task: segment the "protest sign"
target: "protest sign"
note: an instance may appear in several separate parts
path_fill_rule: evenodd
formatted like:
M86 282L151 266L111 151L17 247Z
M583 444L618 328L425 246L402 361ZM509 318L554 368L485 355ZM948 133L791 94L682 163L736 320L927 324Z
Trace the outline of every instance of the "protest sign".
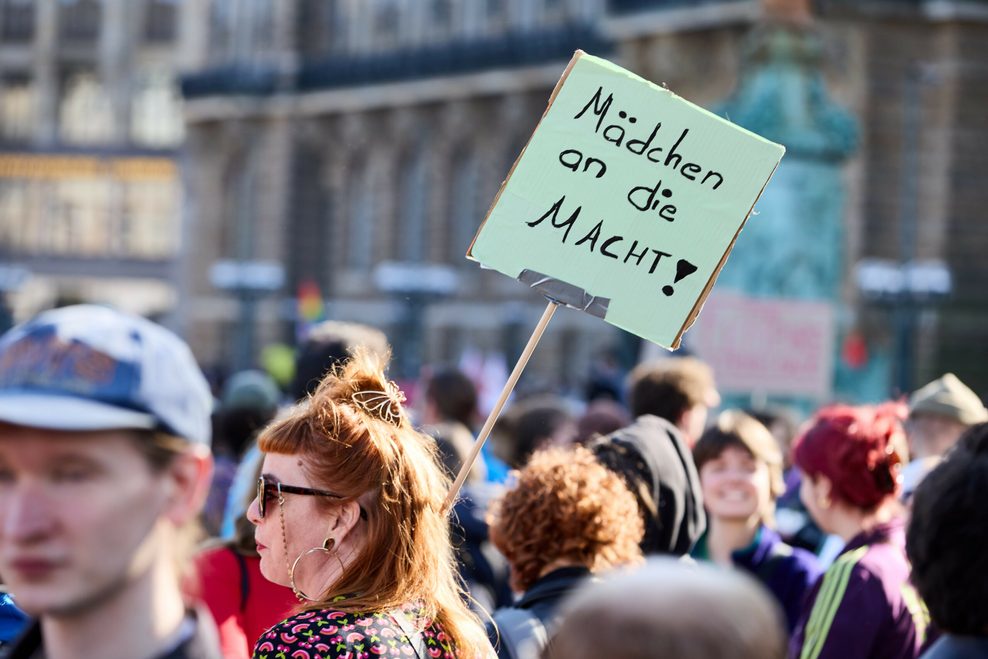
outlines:
M466 256L543 291L551 299L602 317L606 321L668 348L678 348L683 333L696 317L748 215L784 153L784 148L734 125L605 60L577 51L554 91L544 116L501 188Z
M736 292L717 291L710 296L704 307L703 320L689 335L689 347L714 368L718 387L722 392L756 395L806 396L820 400L828 399L832 394L835 345L835 311L831 302L812 300L750 298Z
M442 509L448 511L557 306L562 304L582 310L672 350L697 315L753 206L780 161L785 148L738 127L605 60L577 51L554 89L548 107L534 133L504 181L466 256L543 292L550 300L447 496Z

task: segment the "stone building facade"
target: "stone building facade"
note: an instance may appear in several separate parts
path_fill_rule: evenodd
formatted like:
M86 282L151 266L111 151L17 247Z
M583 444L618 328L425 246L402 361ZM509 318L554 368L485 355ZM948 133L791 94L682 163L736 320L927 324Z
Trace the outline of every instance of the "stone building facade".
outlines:
M182 3L171 0L1 0L0 7L0 292L18 319L49 306L70 301L95 301L115 304L142 314L165 316L175 307L175 270L181 243L181 190L177 149L185 137L177 75L183 52Z
M203 360L231 360L231 339L247 321L257 328L256 345L292 337L295 291L303 281L317 282L331 318L365 322L387 330L401 354L420 340L422 361L454 361L468 348L517 354L545 303L504 276L484 271L462 257L502 180L533 129L567 60L576 48L608 57L702 106L712 107L729 97L743 76L741 55L752 29L786 17L785 2L654 0L449 0L224 1L188 0L205 24L203 68L185 76L187 217L190 239L183 266L180 315L187 335ZM796 22L785 29L818 31L827 47L825 73L829 94L859 117L862 144L846 168L843 316L875 351L891 350L890 310L861 296L853 283L853 265L866 255L900 259L901 203L916 207L917 256L945 259L954 274L954 297L918 315L919 378L952 367L988 391L988 372L956 360L955 340L977 351L988 268L972 256L988 232L979 229L977 203L986 197L974 182L988 174L988 163L975 146L988 138L988 123L978 111L988 39L988 5L980 2L820 2L811 28ZM603 349L634 360L636 341L596 319L570 310L555 316L528 372L533 379L576 384ZM277 262L283 265L287 282L279 292L260 296L230 295L210 285L209 268L218 260ZM903 79L917 55L939 72L935 89L924 82L917 185L910 190L902 168L908 159L899 116L908 99ZM377 265L400 262L411 281L454 272L455 287L402 295L381 282ZM423 323L421 334L408 333L409 320Z

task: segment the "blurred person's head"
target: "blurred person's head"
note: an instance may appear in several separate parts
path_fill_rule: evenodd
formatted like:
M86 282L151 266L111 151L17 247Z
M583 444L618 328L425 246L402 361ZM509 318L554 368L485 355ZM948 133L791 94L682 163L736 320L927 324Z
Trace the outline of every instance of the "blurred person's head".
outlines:
M735 410L728 410L719 415L715 424L704 431L693 450L694 461L700 477L704 504L708 514L708 520L743 521L753 520L772 525L774 514L775 501L784 491L782 471L782 457L775 439L764 425L750 416Z
M706 565L692 565L666 558L652 558L643 568L628 571L598 583L587 583L566 605L561 624L543 656L550 659L597 659L601 657L621 657L625 659L648 659L659 655L684 659L782 659L786 652L786 640L781 611L768 592L747 575Z
M516 592L524 592L540 577L553 569L573 565L582 566L594 573L641 561L640 543L643 531L642 522L637 513L637 503L621 478L600 464L588 449L581 447L538 450L517 476L516 484L493 504L490 520L490 537L495 546L505 555L511 567L511 585Z
M798 429L796 420L792 412L780 407L768 407L759 409L745 410L747 414L764 425L770 432L777 442L783 461L783 469L788 470L791 466L791 448Z
M574 419L565 401L557 396L544 394L527 398L512 404L498 422L495 449L501 459L514 468L522 467L534 451L551 446L568 446L573 442L577 431Z
M435 438L439 451L440 460L446 472L455 478L473 447L474 439L471 428L477 415L478 396L476 388L472 380L457 368L439 368L427 378L420 422L423 431ZM487 473L485 462L479 459L474 462L468 477L468 482L477 483L486 481Z
M969 636L988 636L988 578L988 553L985 548L988 541L988 422L970 428L945 458L918 486L913 496L911 520L907 532L907 553L912 565L912 580L937 627L951 634Z
M265 426L276 414L280 398L280 391L272 378L263 372L254 370L246 370L234 374L224 385L220 403L215 413L215 427L218 433L214 438L214 450L224 449L234 456L240 456L259 430Z
M645 415L638 418L630 425L591 442L590 448L600 462L609 469L620 475L636 498L645 529L641 545L644 554L687 555L706 528L706 521L699 478L687 445L678 428L665 419L650 415Z
M128 623L113 606L128 600L127 615L156 617L161 626L178 625L185 611L178 584L183 550L191 553L196 519L207 493L212 464L209 451L211 395L206 381L186 344L167 330L144 319L97 306L81 305L46 312L0 337L0 573L24 610L41 618L42 625L64 625L85 616L89 623L104 609L115 613L106 633L113 639Z
M464 603L455 568L447 521L441 509L450 484L438 464L433 439L414 430L403 407L403 394L384 376L384 358L359 348L350 360L326 376L307 400L267 427L257 441L265 456L257 497L247 511L254 525L261 571L268 580L293 588L309 609L333 609L349 611L389 611L412 602L421 602L424 616L440 623L467 657L483 644L482 632Z
M943 456L956 442L963 432L972 425L988 421L988 413L979 397L952 373L948 373L917 390L909 399L909 416L905 426L911 454L916 458L937 457Z
M690 444L696 441L705 427L709 410L720 405L720 397L716 389L712 369L705 363L691 356L650 361L639 365L629 374L629 406L634 417L650 414L668 420L680 429Z
M390 349L385 334L379 330L363 324L334 321L325 321L313 327L299 348L296 355L295 368L290 394L294 400L300 401L312 394L324 376L334 368L345 361L356 347L360 346L374 353L382 356L388 354Z
M819 410L794 443L793 462L803 475L800 496L814 520L825 532L840 535L846 540L870 525L875 517L889 516L899 491L899 473L903 458L903 431L897 410L892 405L864 406L832 405Z
M628 425L632 420L626 408L614 400L599 398L589 403L585 411L577 420L577 432L574 442L581 445L585 445L598 436L604 436Z
M444 368L437 371L428 378L425 393L425 405L422 422L428 424L443 422L456 422L468 427L472 427L477 413L478 397L475 385L467 375L455 368Z

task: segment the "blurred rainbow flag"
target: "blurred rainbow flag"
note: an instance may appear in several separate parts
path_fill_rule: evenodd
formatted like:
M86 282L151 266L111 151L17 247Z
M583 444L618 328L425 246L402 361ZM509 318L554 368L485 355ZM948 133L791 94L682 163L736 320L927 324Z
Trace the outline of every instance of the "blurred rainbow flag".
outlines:
M312 326L324 320L324 307L322 295L318 285L313 279L307 279L299 282L297 293L297 340L302 342L308 334Z

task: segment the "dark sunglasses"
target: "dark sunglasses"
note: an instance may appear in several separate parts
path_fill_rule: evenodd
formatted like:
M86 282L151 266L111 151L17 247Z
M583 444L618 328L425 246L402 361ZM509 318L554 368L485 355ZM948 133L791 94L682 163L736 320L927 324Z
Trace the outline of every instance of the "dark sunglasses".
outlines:
M341 499L345 497L327 491L303 487L287 485L274 481L270 481L263 475L258 478L257 487L258 513L260 518L265 518L267 505L269 501L277 500L280 494L286 493L293 494L315 496L324 496L337 499Z

